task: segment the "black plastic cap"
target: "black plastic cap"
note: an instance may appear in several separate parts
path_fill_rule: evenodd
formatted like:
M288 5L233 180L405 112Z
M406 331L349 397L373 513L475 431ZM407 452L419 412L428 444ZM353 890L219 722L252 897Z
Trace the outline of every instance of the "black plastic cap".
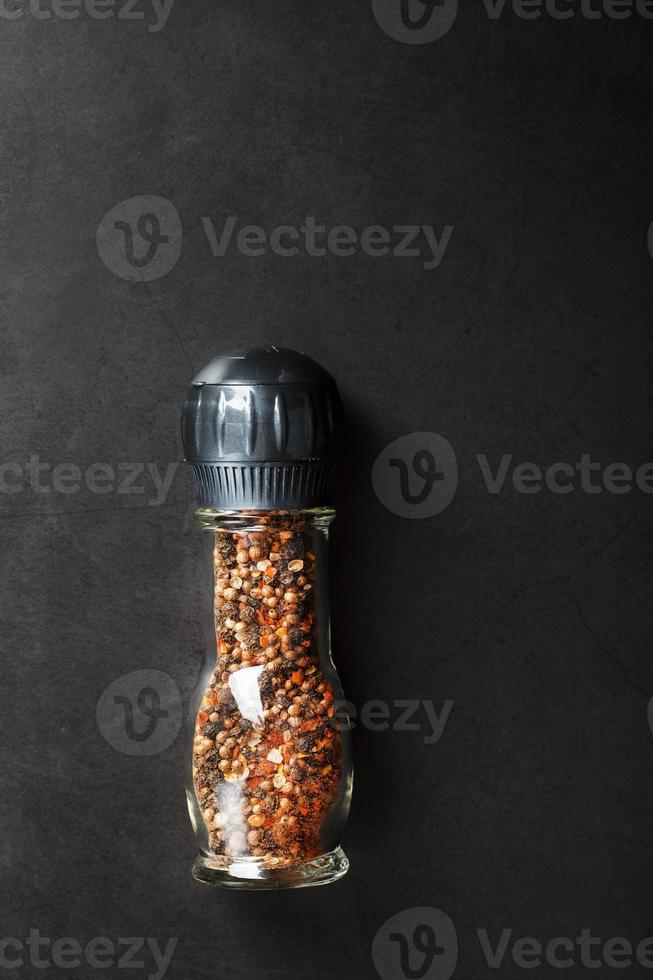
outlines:
M323 368L305 354L283 348L267 347L225 354L213 360L194 377L182 416L182 436L186 461L192 464L200 506L228 510L304 509L330 504L332 496L335 468L342 437L342 406L335 381Z

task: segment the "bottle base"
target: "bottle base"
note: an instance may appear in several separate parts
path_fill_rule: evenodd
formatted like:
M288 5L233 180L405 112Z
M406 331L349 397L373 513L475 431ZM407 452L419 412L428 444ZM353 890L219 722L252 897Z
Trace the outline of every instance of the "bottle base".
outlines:
M330 883L344 876L349 868L349 862L342 848L338 847L332 851L295 867L277 868L264 867L257 858L228 858L200 854L195 860L192 871L194 877L197 881L217 887L251 890L294 888L316 886Z

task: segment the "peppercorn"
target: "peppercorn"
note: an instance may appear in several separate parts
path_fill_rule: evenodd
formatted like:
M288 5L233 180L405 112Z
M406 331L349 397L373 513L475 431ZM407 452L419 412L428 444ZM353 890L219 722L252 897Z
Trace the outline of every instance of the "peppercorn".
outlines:
M215 628L219 655L197 720L193 762L196 794L209 832L209 846L214 854L227 857L246 854L271 867L288 867L311 859L323 850L319 831L338 794L342 765L340 736L329 722L328 707L334 695L320 662L317 646L315 598L311 595L314 557L309 524L295 516L284 518L288 526L231 534L222 530L215 532ZM229 685L231 677L257 663L256 685L262 709L237 702ZM220 821L216 823L215 805L219 807ZM261 516L260 523L265 526L269 518Z

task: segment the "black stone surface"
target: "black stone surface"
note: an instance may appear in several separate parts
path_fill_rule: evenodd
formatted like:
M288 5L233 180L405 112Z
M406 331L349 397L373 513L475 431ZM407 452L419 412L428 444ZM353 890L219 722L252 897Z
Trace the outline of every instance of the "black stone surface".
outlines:
M382 31L369 3L176 0L164 29L150 32L146 19L38 18L28 6L17 19L0 18L1 447L5 490L0 495L2 550L2 833L0 837L2 937L122 937L178 938L168 978L370 980L376 976L372 938L390 915L430 905L449 914L459 935L458 978L523 977L509 950L499 971L489 969L476 934L575 938L583 928L636 943L653 930L650 907L653 737L646 715L653 684L651 655L651 496L636 487L625 493L574 491L518 493L508 475L500 493L487 490L476 455L486 453L493 473L504 454L541 466L591 459L637 467L653 459L650 410L653 253L646 245L653 205L650 171L651 21L633 10L629 19L523 19L508 8L493 20L482 3L463 7L450 31L430 44L405 44ZM406 701L454 702L442 738L425 745L426 731L355 731L356 789L345 848L352 862L351 874L332 887L271 895L213 892L189 876L195 848L182 790L187 756L183 733L156 755L128 755L109 745L95 721L99 698L111 682L135 670L162 670L178 685L186 710L199 668L202 645L199 537L192 520L192 476L180 467L159 506L148 467L119 493L127 464L166 466L180 461L179 415L191 376L220 350L270 343L305 350L337 378L348 413L350 446L340 481L334 543L334 657L354 703ZM224 256L213 256L202 219L210 218L218 239L225 224L299 227L309 215L328 228L419 225L454 228L439 267L424 269L424 257L242 254L232 240ZM372 463L389 442L413 432L435 432L449 440L458 460L458 491L446 511L422 520L403 519L382 505L371 483ZM174 204L184 232L178 262L161 278L131 282L123 254L105 264L96 247L97 226L116 204L151 194ZM25 468L32 455L49 465L105 463L116 471L108 493L56 490L49 469L35 491ZM146 976L154 972L149 954L142 969L54 966L56 977ZM578 962L566 975L647 976L647 968L591 970ZM11 979L46 975L23 954L24 965L3 970ZM537 977L561 975L545 963Z

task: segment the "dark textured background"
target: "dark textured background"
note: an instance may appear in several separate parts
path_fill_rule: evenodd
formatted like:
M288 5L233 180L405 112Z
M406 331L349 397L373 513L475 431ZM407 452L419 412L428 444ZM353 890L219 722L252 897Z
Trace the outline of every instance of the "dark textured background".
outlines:
M421 46L404 45L383 34L367 3L254 0L177 1L165 31L149 34L141 21L0 21L0 207L2 242L2 458L21 462L33 453L50 462L176 461L180 456L178 417L191 373L220 350L266 341L305 349L336 374L348 407L353 442L340 486L334 591L335 659L352 700L412 698L455 701L445 735L430 747L419 733L355 733L356 794L346 842L353 871L334 887L274 895L230 894L200 886L189 875L195 847L183 800L184 738L151 758L126 757L107 744L94 722L98 697L116 676L144 667L167 671L188 699L200 664L198 537L192 522L190 475L182 469L161 508L136 497L21 493L1 496L3 653L2 936L130 936L180 937L168 977L372 979L371 938L387 917L410 906L437 905L455 920L461 945L458 977L488 976L473 930L510 928L545 940L591 927L597 935L639 939L653 929L650 909L653 739L645 713L653 685L651 658L651 498L642 494L487 494L474 454L547 462L592 457L638 465L652 458L648 368L653 262L645 241L653 210L650 176L651 21L523 21L507 13L496 23L470 4L444 39ZM441 268L428 272L412 259L211 256L199 217L263 224L299 223L307 213L332 224L452 224L455 229ZM373 460L390 439L419 430L440 432L454 445L460 469L459 493L446 512L426 520L401 520L379 504L369 479ZM100 262L94 238L101 217L120 200L155 193L175 203L185 229L182 257L168 276L145 285L126 282ZM86 967L65 976L107 976ZM498 975L524 975L510 963Z

